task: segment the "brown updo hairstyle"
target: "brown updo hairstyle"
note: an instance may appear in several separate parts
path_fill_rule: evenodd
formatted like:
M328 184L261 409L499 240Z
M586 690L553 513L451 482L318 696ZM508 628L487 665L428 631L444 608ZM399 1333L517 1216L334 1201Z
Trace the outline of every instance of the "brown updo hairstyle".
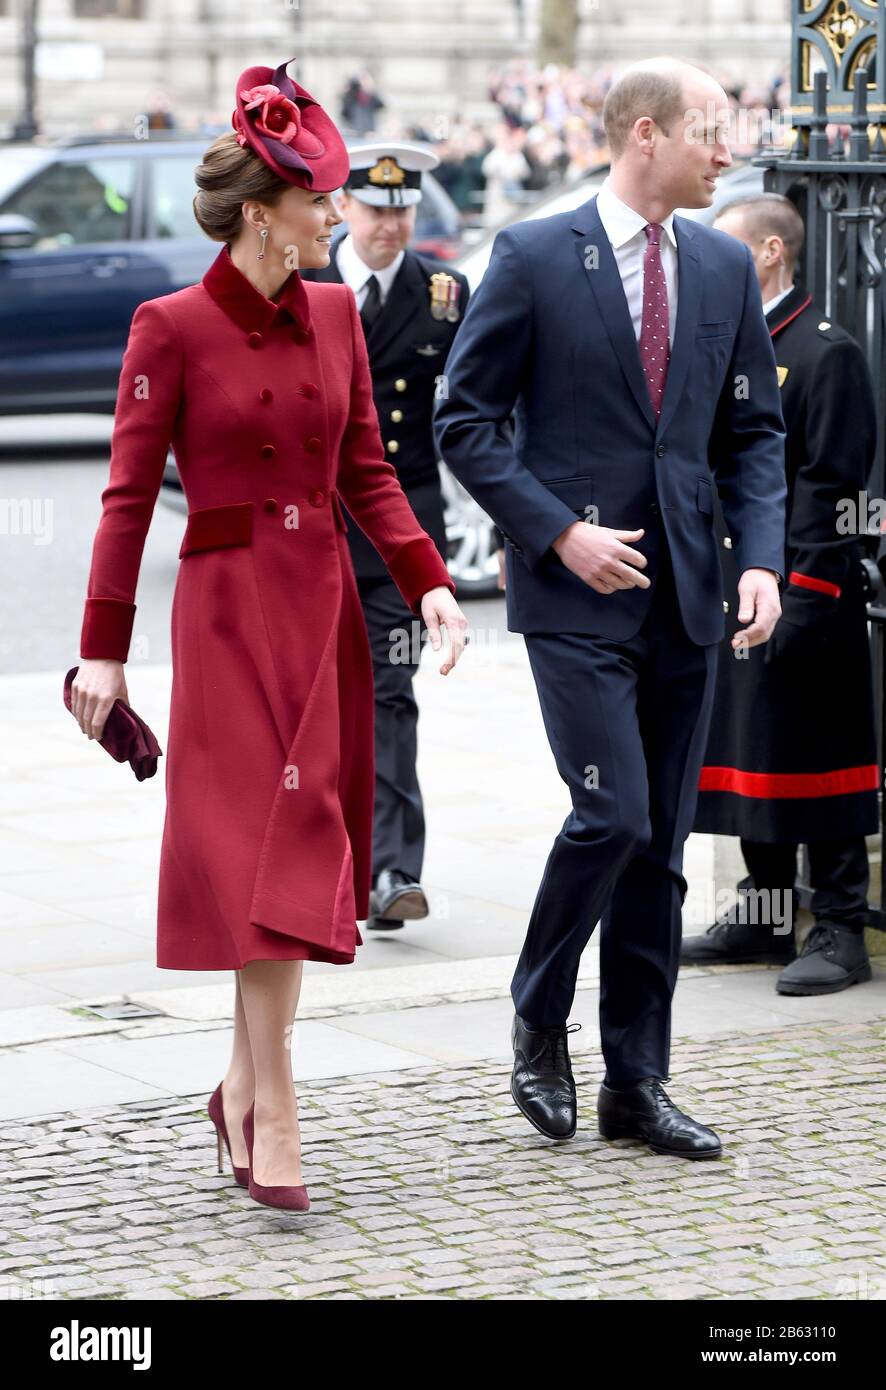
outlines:
M201 229L212 240L229 243L237 237L243 225L241 208L244 201L254 200L274 206L290 185L271 170L265 162L249 148L240 145L232 130L216 138L204 154L202 163L195 169L195 181L199 190L193 200L194 215Z

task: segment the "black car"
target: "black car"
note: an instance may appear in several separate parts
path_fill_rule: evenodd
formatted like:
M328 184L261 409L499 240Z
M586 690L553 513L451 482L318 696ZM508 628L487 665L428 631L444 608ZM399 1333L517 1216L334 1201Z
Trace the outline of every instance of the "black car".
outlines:
M121 361L133 313L142 301L172 292L200 280L220 248L203 234L193 217L194 170L213 135L197 141L152 131L148 140L86 139L56 146L4 145L0 157L0 415L82 411L113 413ZM426 196L420 205L416 244L436 254L452 254L459 244L459 215L446 192L428 175Z

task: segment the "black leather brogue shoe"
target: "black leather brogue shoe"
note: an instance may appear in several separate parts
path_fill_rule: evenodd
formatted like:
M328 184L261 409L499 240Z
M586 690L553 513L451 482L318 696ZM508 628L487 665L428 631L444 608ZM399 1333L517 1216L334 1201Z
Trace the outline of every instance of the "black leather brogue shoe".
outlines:
M575 1135L577 1123L576 1089L568 1051L567 1034L578 1030L579 1025L532 1029L515 1013L512 1029L511 1039L514 1050L514 1063L511 1081L511 1094L517 1106L527 1119L546 1137L557 1140L569 1139Z
M696 1159L719 1157L722 1151L721 1142L715 1132L679 1110L667 1094L659 1078L646 1078L627 1088L617 1089L602 1083L598 1099L598 1120L601 1137L611 1140L626 1136L644 1140L654 1152Z

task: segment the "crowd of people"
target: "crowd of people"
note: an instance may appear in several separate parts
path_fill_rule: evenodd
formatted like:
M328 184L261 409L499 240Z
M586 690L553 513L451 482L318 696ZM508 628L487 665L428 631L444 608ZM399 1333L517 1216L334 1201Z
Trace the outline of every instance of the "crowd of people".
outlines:
M428 142L442 161L434 174L452 198L466 222L498 226L549 189L574 180L610 159L602 121L603 102L615 75L609 66L588 71L551 64L540 67L529 60L517 59L489 72L488 97L498 114L491 120L430 120L399 131L402 137ZM752 155L777 134L777 116L789 103L789 84L785 73L777 71L769 82L735 83L718 75L729 97L736 120L729 137L733 156ZM354 124L366 136L368 119L387 126L384 104L366 73L348 83L340 104L344 125Z

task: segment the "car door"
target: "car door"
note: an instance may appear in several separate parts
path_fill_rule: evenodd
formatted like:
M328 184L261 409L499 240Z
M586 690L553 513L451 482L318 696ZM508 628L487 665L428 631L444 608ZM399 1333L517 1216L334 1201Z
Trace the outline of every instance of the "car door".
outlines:
M221 248L220 243L209 240L197 224L193 210L193 200L197 190L193 171L202 158L203 146L186 151L157 147L146 164L147 174L145 205L144 249L163 270L163 284L153 292L158 295L173 292L200 281Z
M6 251L0 260L0 413L54 410L112 410L120 364L131 318L137 304L150 295L151 273L132 245L140 190L139 159L111 149L90 153L69 150L4 199L0 211L27 217L38 230L33 248Z

